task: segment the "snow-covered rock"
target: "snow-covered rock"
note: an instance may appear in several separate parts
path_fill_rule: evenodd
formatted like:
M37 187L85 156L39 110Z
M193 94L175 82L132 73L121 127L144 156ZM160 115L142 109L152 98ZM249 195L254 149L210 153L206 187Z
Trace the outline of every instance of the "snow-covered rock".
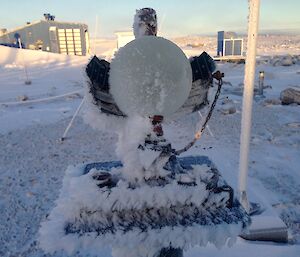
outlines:
M291 66L298 63L299 61L299 56L295 55L286 55L282 56L275 56L270 59L270 64L274 66Z
M288 55L286 56L284 56L281 61L281 65L284 66L290 66L294 64L292 56Z
M292 88L287 88L281 92L280 97L282 104L294 104L292 103L300 104L300 89Z
M234 114L236 112L236 108L233 100L229 99L224 99L226 100L223 100L220 110L224 115L229 114Z
M28 100L28 96L26 95L21 95L17 97L17 100L20 101L27 101Z
M275 105L279 105L281 104L281 100L276 98L271 98L273 99L267 99L263 101L262 105L265 106Z

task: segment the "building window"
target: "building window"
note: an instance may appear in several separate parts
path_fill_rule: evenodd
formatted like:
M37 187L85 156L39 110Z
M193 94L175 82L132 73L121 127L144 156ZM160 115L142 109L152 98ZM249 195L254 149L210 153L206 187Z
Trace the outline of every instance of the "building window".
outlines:
M82 49L81 42L80 29L58 29L58 36L60 48L60 53L62 53L72 55L82 55Z

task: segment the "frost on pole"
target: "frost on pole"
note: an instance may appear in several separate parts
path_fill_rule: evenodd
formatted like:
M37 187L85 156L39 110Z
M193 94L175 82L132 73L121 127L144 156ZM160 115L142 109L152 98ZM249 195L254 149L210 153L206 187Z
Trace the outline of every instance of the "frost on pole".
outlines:
M142 37L131 42L119 50L111 64L110 77L111 92L119 107L122 111L129 116L136 115L146 116L159 115L167 116L173 113L182 106L188 97L192 83L192 73L190 63L180 48L170 41L163 38L151 36Z

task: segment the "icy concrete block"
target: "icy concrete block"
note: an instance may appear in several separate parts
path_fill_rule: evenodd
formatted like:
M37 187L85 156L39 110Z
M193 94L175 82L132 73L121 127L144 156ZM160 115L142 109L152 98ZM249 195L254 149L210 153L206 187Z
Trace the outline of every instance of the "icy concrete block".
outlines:
M279 242L286 243L288 240L288 232L287 227L285 224L279 217L275 216L254 216L251 218L252 222L249 228L249 232L242 234L241 237L247 240L256 241L266 241Z

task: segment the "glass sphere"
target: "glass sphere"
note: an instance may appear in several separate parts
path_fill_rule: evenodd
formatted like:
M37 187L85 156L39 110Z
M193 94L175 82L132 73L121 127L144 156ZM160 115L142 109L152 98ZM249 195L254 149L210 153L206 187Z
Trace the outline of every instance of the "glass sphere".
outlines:
M133 40L123 47L119 49L111 63L110 70L109 80L111 88L110 91L118 106L122 112L129 116L137 115L146 116L160 115L167 116L172 114L183 105L187 98L191 89L192 81L192 71L189 61L183 52L177 45L166 39L160 37L150 36L146 36Z

